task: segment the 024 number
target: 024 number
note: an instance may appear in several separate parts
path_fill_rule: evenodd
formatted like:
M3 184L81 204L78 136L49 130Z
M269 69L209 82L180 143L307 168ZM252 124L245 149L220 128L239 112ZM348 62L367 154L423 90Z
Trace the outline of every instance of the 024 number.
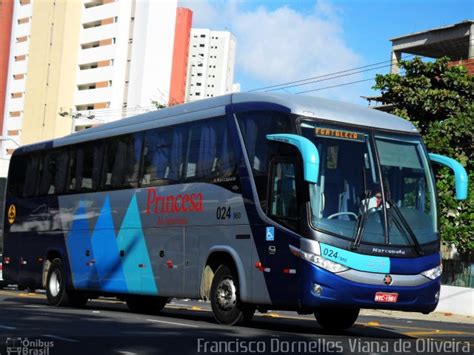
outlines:
M222 220L231 219L231 207L221 206L216 208L216 217L218 220Z

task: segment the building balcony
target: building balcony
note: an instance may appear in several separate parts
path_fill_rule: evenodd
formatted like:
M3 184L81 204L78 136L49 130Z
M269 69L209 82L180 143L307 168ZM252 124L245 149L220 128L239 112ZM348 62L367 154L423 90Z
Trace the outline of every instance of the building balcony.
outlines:
M117 36L118 27L116 23L111 24L103 25L97 27L93 27L81 30L80 39L80 43L83 44L112 38Z
M76 90L74 102L74 106L92 104L100 102L105 102L110 101L112 94L112 87L107 87L103 88L84 90Z
M114 58L115 54L115 45L111 44L113 45L108 45L91 48L81 50L79 54L78 63L79 65L84 64L102 61Z
M109 81L113 79L113 74L114 74L112 65L105 67L101 67L93 69L79 70L77 76L77 85L81 85L86 84L98 82Z
M112 17L118 16L119 10L119 2L114 2L88 8L84 8L82 14L81 23L87 23L101 20Z

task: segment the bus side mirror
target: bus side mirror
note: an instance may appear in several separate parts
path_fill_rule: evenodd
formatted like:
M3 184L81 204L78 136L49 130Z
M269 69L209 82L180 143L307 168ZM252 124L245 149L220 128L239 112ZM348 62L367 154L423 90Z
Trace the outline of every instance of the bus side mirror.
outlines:
M297 147L303 158L304 180L313 183L317 183L319 172L319 153L315 145L308 139L302 136L297 135L293 134L269 134L265 136L269 140L280 142L292 145Z
M455 190L457 200L464 200L467 198L468 188L468 176L466 171L460 163L453 159L439 154L429 153L430 161L449 167L454 172L455 178Z

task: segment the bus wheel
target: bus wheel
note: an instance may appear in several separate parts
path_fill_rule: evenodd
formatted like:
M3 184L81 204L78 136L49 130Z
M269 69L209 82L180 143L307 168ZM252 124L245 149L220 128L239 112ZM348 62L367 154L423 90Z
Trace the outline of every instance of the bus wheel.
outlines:
M314 313L316 319L321 327L328 330L339 331L347 329L353 326L358 317L360 309L356 308L343 308L339 309L329 308L325 308L323 309L317 309Z
M126 303L130 311L137 313L148 314L156 314L160 312L165 306L168 301L168 298L164 297L147 296L131 295L125 298Z
M46 286L46 294L49 304L58 307L68 306L75 307L83 307L87 303L88 299L79 293L71 290L66 290L65 283L65 275L61 259L54 259L51 264L48 271Z
M239 296L239 288L237 275L231 271L229 267L225 265L221 265L217 270L212 281L210 296L211 304L214 316L217 322L221 324L234 325L245 320L250 321L254 313L255 309L250 307L251 306L246 307L240 303Z

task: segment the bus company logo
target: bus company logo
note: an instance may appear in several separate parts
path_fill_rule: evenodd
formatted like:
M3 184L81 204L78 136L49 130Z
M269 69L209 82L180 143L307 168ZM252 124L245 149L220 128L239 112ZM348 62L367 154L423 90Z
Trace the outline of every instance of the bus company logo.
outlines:
M15 220L16 216L16 206L13 204L9 206L8 213L8 220L10 224L13 224Z
M150 214L152 213L157 214L180 213L199 212L203 212L203 194L199 192L190 194L186 193L181 194L164 196L162 195L158 195L156 189L148 189L147 198L146 214Z
M384 284L388 286L392 284L393 280L392 276L387 274L387 276L386 274L383 280Z
M30 340L28 338L12 337L7 337L6 340L6 347L7 355L21 355L25 354L32 355L50 355L50 349L54 347L54 341L44 341L40 339Z

